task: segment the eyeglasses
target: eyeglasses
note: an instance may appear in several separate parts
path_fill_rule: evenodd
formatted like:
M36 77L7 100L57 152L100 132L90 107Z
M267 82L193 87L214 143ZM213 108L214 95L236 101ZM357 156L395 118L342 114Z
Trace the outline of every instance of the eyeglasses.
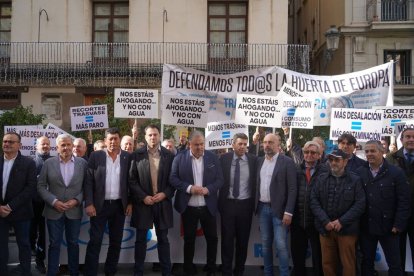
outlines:
M344 159L341 158L328 158L328 161L331 162L339 162Z
M19 141L7 140L3 140L3 144L12 144L19 143Z
M303 153L305 154L309 154L314 155L319 153L315 151L304 150Z

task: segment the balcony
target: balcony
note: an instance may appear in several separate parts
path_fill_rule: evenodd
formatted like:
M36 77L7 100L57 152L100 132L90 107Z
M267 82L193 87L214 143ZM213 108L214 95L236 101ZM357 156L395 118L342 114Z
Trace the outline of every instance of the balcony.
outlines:
M414 0L367 0L367 12L366 10L367 17L367 21L371 23L374 22L397 22L414 21Z
M0 43L0 86L71 86L94 87L149 87L159 86L161 82L163 64L167 63L180 65L217 74L229 74L256 68L275 65L299 72L307 73L309 69L309 45L263 44L217 44L195 43L77 43L43 42L39 43L27 42L13 42L11 43Z

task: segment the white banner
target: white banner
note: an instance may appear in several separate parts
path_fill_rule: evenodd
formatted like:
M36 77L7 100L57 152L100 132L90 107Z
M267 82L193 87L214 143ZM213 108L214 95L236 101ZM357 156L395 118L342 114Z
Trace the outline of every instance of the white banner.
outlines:
M161 90L162 95L172 95L191 96L210 99L210 105L209 122L233 120L235 116L237 94L244 94L272 96L276 96L285 82L308 97L310 96L315 99L316 106L314 125L329 125L330 114L331 108L372 108L372 106L393 106L393 62L384 64L361 71L335 76L318 76L299 73L275 66L256 69L229 75L216 75L172 64L164 64Z
M333 108L331 115L330 140L337 140L339 136L345 133L349 133L353 135L359 142L366 142L370 140L376 140L380 141L382 132L382 111L375 110L369 109L341 109Z
M18 133L21 137L21 146L20 151L22 155L29 156L36 156L36 141L38 137L44 136L49 137L51 149L50 154L53 155L57 155L56 146L56 137L60 134L54 130L50 129L43 129L38 126L4 126L4 133L10 132L14 132Z
M90 106L85 106L71 107L70 109L71 123L71 127L72 131L80 131L98 129L103 129L108 128L108 118L107 105L92 105Z
M384 106L378 106L380 107L376 107L372 108L375 110L379 110L383 111L383 121L382 136L394 136L395 134L394 130L395 124L401 122L405 121L414 120L414 106L394 106L390 107Z
M114 118L158 118L158 90L140 89L116 88L114 91Z
M228 148L232 147L233 140L233 136L237 133L244 133L248 136L248 126L244 124L238 124L233 121L226 121L224 122L218 122L208 123L205 132L205 148L208 150Z
M281 114L279 105L279 101L276 97L251 95L237 94L237 103L235 120L236 122L248 125L270 127L281 127Z
M208 122L209 100L201 98L164 95L162 102L162 123L164 124L180 126L198 127L205 128Z
M400 138L400 133L405 129L410 128L414 128L414 120L409 120L411 121L398 122L394 123L394 127L393 127L396 137Z

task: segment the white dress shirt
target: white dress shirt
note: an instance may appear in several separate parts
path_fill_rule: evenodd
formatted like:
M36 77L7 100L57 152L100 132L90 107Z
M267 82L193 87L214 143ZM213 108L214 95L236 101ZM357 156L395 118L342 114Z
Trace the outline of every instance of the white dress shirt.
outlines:
M115 200L120 199L120 170L121 172L120 163L120 156L121 150L117 155L115 161L113 161L112 157L108 154L107 150L105 150L106 154L106 169L105 192L105 200Z
M14 162L17 157L17 154L14 158L10 159L7 159L4 155L3 173L3 177L2 196L3 200L5 197L5 195L7 190L7 186L10 175L11 170L13 166Z
M262 166L260 172L260 201L266 203L270 203L271 199L270 198L270 186L272 177L277 161L277 160L279 153L277 153L270 159L265 158Z
M204 154L197 159L198 158L195 158L190 149L190 154L192 162L192 167L194 183L195 186L200 186L202 188L203 184L204 160L203 159ZM204 206L206 205L205 200L203 195L192 195L188 203L188 206L197 207ZM190 185L187 189L187 193L191 193L191 188L193 185Z

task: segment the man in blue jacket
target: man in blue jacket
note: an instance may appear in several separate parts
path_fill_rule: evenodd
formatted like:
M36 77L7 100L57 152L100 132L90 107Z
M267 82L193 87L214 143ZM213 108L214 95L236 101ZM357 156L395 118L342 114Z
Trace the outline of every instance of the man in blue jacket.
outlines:
M359 224L360 218L365 209L365 194L362 187L361 179L355 174L345 169L348 161L349 155L341 150L336 150L327 156L330 167L330 172L321 174L311 192L311 208L315 218L315 227L319 230L322 255L322 264L324 275L336 275L338 267L338 257L339 255L343 270L343 275L355 275L355 269L356 259L355 255L356 243L359 232Z
M207 266L206 264L207 275L214 275L216 268L216 258L218 238L216 217L218 201L217 196L218 191L223 184L223 176L221 167L217 156L211 152L204 150L204 144L205 140L203 134L197 131L193 131L190 135L189 140L190 149L179 153L175 158L173 162L170 178L171 185L177 190L174 205L175 209L182 215L182 219L184 231L184 273L187 275L194 275L197 273L193 262L197 225L200 220L207 244Z
M378 241L379 241L383 250L389 269L389 275L397 276L402 274L399 244L399 233L405 230L410 213L410 196L409 185L402 169L388 163L383 157L384 150L380 141L368 141L365 146L365 151L368 163L364 167L360 167L357 172L362 179L367 201L366 211L361 220L361 229L360 244L363 255L362 270L362 275L370 276L374 274L374 263Z

